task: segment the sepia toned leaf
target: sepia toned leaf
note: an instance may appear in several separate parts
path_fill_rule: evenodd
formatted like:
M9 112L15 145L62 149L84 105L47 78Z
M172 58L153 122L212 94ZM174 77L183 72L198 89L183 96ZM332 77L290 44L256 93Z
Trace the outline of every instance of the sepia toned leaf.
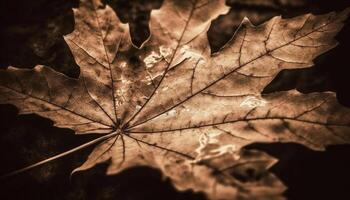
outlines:
M260 94L281 70L311 67L315 58L336 46L335 36L341 29L349 13L349 8L339 13L331 13L317 16L308 14L289 19L276 17L258 26L253 25L246 17L231 40L216 53L211 53L207 35L211 22L220 15L226 14L229 10L224 1L205 0L182 1L166 0L160 9L152 11L150 22L150 36L140 47L136 47L131 41L128 25L122 23L112 9L98 0L81 0L79 8L74 9L75 30L64 37L82 71L78 79L70 78L45 66L38 66L33 69L20 69L12 67L0 71L0 103L10 103L16 105L22 114L33 113L52 119L57 127L70 128L78 134L99 133L100 138L62 154L17 171L21 172L91 145L98 143L85 162L72 172L87 170L101 163L108 163L107 174L115 174L132 167L146 166L158 169L181 191L190 189L196 192L204 192L209 199L283 199L284 184L267 170L278 161L262 151L243 149L246 145L258 142L293 142L302 144L314 150L324 150L327 145L350 143L350 110L340 105L332 92L303 94L295 90L265 94Z

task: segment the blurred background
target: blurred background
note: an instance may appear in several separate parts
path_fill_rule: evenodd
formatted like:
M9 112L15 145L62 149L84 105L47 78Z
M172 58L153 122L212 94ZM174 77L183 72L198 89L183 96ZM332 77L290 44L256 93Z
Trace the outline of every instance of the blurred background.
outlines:
M177 192L168 180L163 178L159 171L148 168L135 168L127 170L117 176L104 176L105 165L101 165L89 171L69 177L71 171L82 163L91 150L90 148L8 179L0 181L0 200L11 199L15 200L26 199L78 199L157 200L205 200L204 195L188 192ZM44 64L72 77L79 76L79 70L62 36L73 31L74 27L73 8L78 6L78 0L0 0L0 68L4 69L8 66L31 68L38 64ZM346 200L350 199L350 145L331 146L324 152L315 152L297 144L275 144L254 144L247 147L266 151L280 160L271 170L288 186L285 196L289 199L296 200L323 199ZM55 128L50 120L34 115L18 115L16 107L9 105L0 105L0 175L67 150L94 138L96 136L75 136L71 130ZM348 19L343 30L337 38L341 45L316 59L314 68L299 70L286 70L281 72L272 83L265 88L265 93L296 88L303 93L318 91L335 91L339 101L345 106L350 107L350 74L349 70L350 34L350 24ZM213 22L208 34L212 51L216 51L229 40L245 15L256 25L278 15L287 18L310 12L316 14L342 10L350 6L350 0L227 0L227 4L232 7L230 13L217 19ZM132 39L136 45L140 45L149 35L148 23L150 11L161 6L162 0L108 0L104 2L113 7L122 21L130 23Z

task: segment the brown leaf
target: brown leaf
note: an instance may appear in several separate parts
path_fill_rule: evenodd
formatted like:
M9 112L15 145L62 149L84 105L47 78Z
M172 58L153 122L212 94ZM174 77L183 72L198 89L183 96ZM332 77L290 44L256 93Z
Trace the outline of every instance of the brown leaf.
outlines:
M20 170L23 171L101 141L95 148L84 164L74 171L86 170L101 162L110 162L106 174L114 174L133 166L147 166L159 169L169 178L180 191L190 189L200 192L205 192L210 199L284 199L281 195L286 187L268 170L277 160L262 152L242 149L246 145L256 142L297 142L316 150L323 150L326 145L350 143L350 110L342 107L331 92L302 94L295 90L262 95L263 88L283 69L312 67L314 58L332 48L338 43L333 38L340 30L350 10L318 16L309 14L290 19L274 18L259 26L252 25L248 19L244 20L232 39L217 53L211 54L206 33L212 20L229 11L224 1L208 0L184 1L166 0L161 8L152 12L150 23L150 36L139 49L131 43L128 25L121 22L111 8L102 4L99 0L82 0L78 9L74 9L75 19L75 31L64 37L81 69L79 79L73 79L44 66L38 66L31 70L18 69L13 67L0 71L0 103L11 103L17 106L21 113L35 113L53 120L58 127L72 128L77 134L95 133L106 134L95 140L70 151Z

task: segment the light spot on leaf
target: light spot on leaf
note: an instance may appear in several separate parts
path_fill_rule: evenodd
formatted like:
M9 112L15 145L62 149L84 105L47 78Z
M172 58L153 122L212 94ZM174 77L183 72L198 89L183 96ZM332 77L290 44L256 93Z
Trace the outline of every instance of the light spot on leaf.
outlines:
M121 62L120 66L121 68L125 68L127 64L125 63L127 62Z
M260 98L253 96L248 96L250 97L245 98L241 104L239 105L242 107L247 107L252 108L261 107L265 106L268 102L261 98Z
M170 110L167 114L167 115L172 116L176 115L177 112L176 109L172 109L174 110Z
M153 51L152 51L150 55L148 55L144 60L145 65L146 63L146 68L149 69L147 68L151 68L158 62L163 58L163 56Z
M163 87L162 91L167 91L169 88L170 87Z
M215 133L202 133L199 139L199 146L195 151L197 152L197 156L193 163L197 163L206 160L208 160L222 156L225 154L231 154L236 157L239 155L237 153L239 149L235 144L220 145L220 140L219 142L218 137L223 133L217 133L213 132Z
M172 49L167 47L161 46L159 48L160 53L165 59L169 57L169 55L170 57L172 53Z
M135 106L136 110L137 110L141 109L141 106L139 105L137 105Z
M204 58L203 57L200 53L193 51L189 50L190 48L189 46L185 45L181 48L181 50L180 51L184 58L187 58L193 61L197 61L200 60L200 62L204 62Z

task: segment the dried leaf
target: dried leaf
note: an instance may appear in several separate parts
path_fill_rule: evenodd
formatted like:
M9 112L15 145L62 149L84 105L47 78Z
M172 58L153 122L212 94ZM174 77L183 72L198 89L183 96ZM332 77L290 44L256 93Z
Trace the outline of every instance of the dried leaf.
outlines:
M166 177L170 178L177 189L205 192L210 199L281 199L285 186L268 170L277 160L263 152L243 149L246 145L256 142L296 142L316 150L323 150L327 145L350 143L350 111L338 103L333 92L302 94L295 90L262 95L262 90L283 69L312 67L314 58L336 46L335 36L340 30L350 10L318 16L309 14L290 19L274 18L259 26L252 25L248 19L244 20L232 39L217 53L211 54L206 33L212 20L229 11L223 0L217 1L212 0L178 1L166 0L160 9L152 11L150 23L151 36L138 48L131 43L128 25L121 22L111 8L102 4L99 0L82 0L78 9L74 9L75 21L75 31L64 37L82 71L78 79L72 79L45 66L38 66L31 70L25 70L12 67L0 71L0 103L10 103L16 105L22 114L35 113L53 120L56 126L73 129L77 134L97 133L103 135L98 139L75 149L69 153L100 141L83 165L73 171L87 170L99 163L110 162L106 174L115 174L127 168L138 166L147 166L160 169ZM53 157L23 170L39 165L53 159Z

